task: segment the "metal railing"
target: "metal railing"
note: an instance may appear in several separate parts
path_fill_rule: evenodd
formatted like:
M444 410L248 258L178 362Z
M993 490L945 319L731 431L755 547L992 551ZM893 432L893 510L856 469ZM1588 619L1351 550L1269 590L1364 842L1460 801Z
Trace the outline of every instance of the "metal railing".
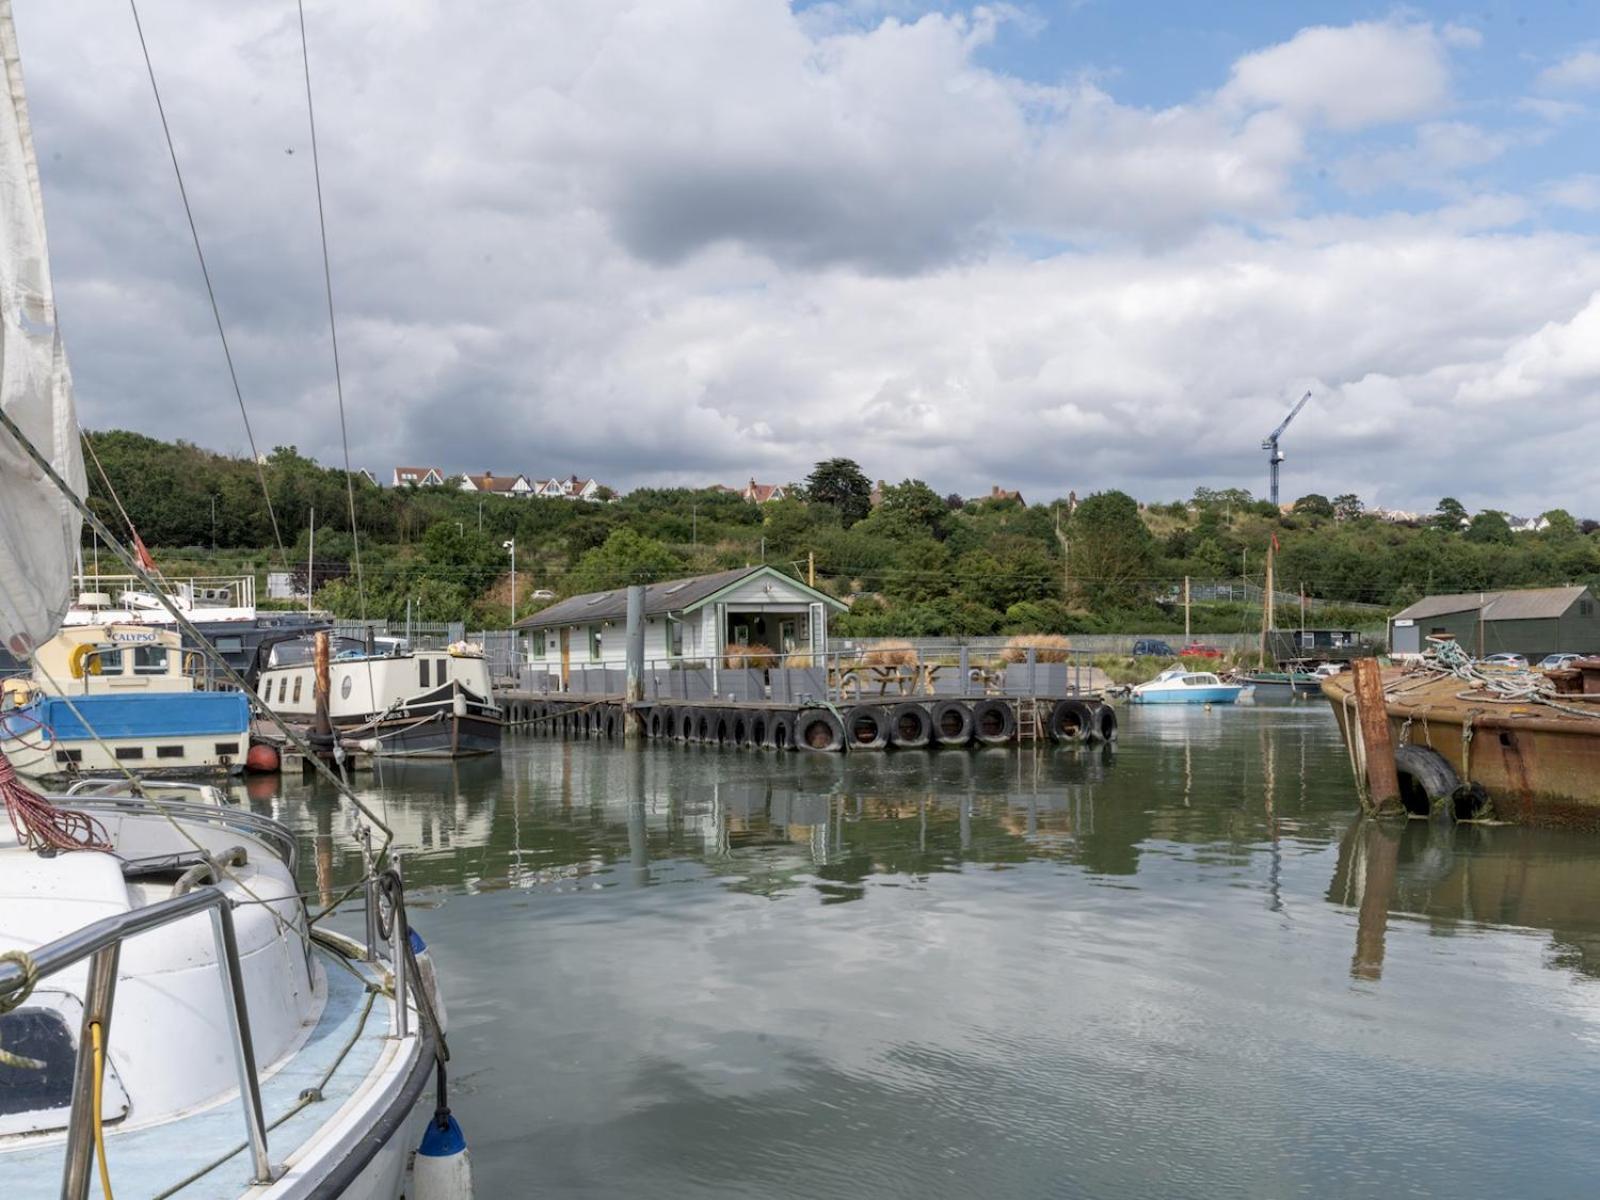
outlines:
M1075 695L1095 690L1096 678L1091 653L1052 645L999 647L985 655L965 646L952 647L948 653L926 655L905 649L851 647L824 652L738 653L729 650L715 658L647 658L642 666L644 699L701 702L849 703L871 700L1000 696ZM564 684L560 663L552 658L525 662L517 676L519 690L546 695L622 697L626 689L626 667L617 661L569 663Z
M72 808L116 815L149 816L152 812L184 822L191 822L240 832L265 842L285 864L292 877L297 877L298 843L292 832L276 820L231 804L149 798L127 794L130 785L126 778L99 777L76 781L66 791ZM139 779L136 783L141 793L192 792L202 795L220 790L211 785L179 780Z
M256 578L252 575L236 576L162 578L165 589L189 612L202 614L206 608L252 608L256 606ZM76 594L100 594L108 597L113 610L129 606L164 612L150 594L148 587L139 577L128 574L105 574L85 573L75 577Z
M109 1045L120 951L125 939L209 911L252 1163L252 1185L270 1182L278 1175L270 1162L259 1085L231 906L228 896L216 886L207 886L151 905L97 921L31 952L34 978L48 978L86 959L90 960L75 1065L62 1184L64 1200L87 1200L97 1115L92 1111L95 1081L94 1026L98 1026L103 1045ZM0 962L0 996L16 996L29 986L29 974L16 962Z

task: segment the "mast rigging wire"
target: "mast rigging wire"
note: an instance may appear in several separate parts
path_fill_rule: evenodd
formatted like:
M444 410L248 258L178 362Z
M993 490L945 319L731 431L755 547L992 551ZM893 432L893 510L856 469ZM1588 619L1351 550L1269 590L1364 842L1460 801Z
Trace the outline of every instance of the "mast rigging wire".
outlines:
M224 354L229 375L241 414L280 559L287 566L288 560L271 500L264 471L224 327L218 303L205 258L167 119L135 0L129 0L130 7L165 139L197 257Z
M316 196L323 269L330 332L351 533L353 564L357 581L359 616L364 623L367 617L354 492L353 473L351 467L335 314L320 167L303 0L297 0L301 47ZM308 589L314 590L314 580L308 579Z

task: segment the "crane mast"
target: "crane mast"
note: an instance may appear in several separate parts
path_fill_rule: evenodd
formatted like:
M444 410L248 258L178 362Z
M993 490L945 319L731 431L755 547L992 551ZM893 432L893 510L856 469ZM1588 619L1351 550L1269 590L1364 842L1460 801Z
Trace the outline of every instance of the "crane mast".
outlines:
M1293 407L1283 420L1261 444L1261 448L1269 452L1269 486L1271 503L1276 507L1279 503L1280 485L1280 465L1285 457L1279 447L1279 438L1311 398L1312 393L1308 390Z

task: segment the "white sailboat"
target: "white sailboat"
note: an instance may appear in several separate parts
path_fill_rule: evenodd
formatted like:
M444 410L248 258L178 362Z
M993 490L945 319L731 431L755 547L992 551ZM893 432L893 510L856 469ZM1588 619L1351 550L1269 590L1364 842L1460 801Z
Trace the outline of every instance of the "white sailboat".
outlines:
M309 916L297 882L295 837L278 823L223 804L177 801L170 786L145 796L98 791L43 798L26 789L0 753L0 947L0 1197L88 1196L89 1192L131 1196L451 1200L471 1194L463 1140L444 1103L444 1012L431 963L409 930L400 875L367 853L367 935L363 941L324 930ZM85 486L65 355L55 326L40 194L9 2L0 0L0 50L8 86L0 102L0 435L0 644L26 659L58 634L67 611Z

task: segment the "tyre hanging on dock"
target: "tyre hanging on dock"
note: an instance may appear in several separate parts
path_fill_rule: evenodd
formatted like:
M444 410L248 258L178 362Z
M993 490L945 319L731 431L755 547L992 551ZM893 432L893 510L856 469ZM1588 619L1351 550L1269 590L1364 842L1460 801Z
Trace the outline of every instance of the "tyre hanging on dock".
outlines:
M1402 804L1409 814L1421 816L1432 816L1436 806L1441 806L1446 814L1454 815L1453 807L1446 802L1461 786L1460 778L1448 760L1431 748L1412 744L1402 744L1396 748L1394 757Z
M863 705L848 710L844 722L850 748L864 750L884 748L888 740L889 726L887 710L879 706Z
M679 731L678 736L680 740L691 744L700 742L699 728L700 716L699 709L687 707L679 710Z
M1058 701L1051 710L1048 722L1048 733L1052 741L1066 743L1077 743L1098 735L1094 712L1088 704L1079 700L1069 698Z
M993 698L980 701L974 706L972 714L975 739L986 745L1001 745L1009 743L1014 737L1016 730L1016 717L1010 702Z
M1118 736L1118 728L1119 722L1115 708L1111 704L1101 703L1096 709L1094 715L1099 738L1108 743L1117 741Z
M845 730L838 717L827 709L813 708L802 711L796 723L794 744L799 748L820 752L837 752L843 748L845 740Z
M773 716L768 728L766 745L773 750L786 751L794 748L794 715L789 713L781 713Z
M931 715L934 737L941 746L957 747L966 746L972 739L974 728L972 711L964 702L947 700L934 705Z
M911 749L927 747L933 736L933 722L927 709L919 704L907 702L895 707L889 716L889 731L891 744L899 748Z

